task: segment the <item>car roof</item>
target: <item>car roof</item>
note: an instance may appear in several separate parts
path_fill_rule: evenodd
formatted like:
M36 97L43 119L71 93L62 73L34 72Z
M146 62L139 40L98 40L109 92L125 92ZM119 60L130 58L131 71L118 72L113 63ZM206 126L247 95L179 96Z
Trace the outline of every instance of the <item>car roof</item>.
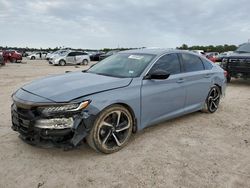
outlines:
M186 50L169 49L152 49L142 48L144 49L129 50L118 52L121 53L128 53L143 54L148 54L157 55L157 56L169 53L174 53L183 52L181 53L185 52L188 53L195 54L194 52L190 52Z

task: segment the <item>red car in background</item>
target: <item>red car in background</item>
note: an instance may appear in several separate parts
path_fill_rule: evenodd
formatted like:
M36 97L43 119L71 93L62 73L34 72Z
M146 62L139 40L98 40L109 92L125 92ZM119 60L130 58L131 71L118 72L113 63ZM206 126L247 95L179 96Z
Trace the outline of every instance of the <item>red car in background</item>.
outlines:
M3 65L5 65L4 59L2 55L2 52L0 52L0 66Z
M8 62L9 61L13 63L21 62L22 58L22 54L14 50L5 50L7 51L3 51L2 54L3 57L5 62Z

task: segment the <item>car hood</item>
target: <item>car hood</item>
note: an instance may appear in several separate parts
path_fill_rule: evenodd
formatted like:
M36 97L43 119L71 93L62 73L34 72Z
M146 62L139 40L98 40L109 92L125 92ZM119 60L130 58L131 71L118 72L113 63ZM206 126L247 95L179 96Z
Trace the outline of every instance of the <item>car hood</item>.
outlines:
M69 73L60 75L52 76L37 80L33 82L22 87L22 89L37 96L45 98L50 100L54 102L68 102L74 99L85 96L105 91L114 89L128 86L131 82L133 78L118 78L106 76L99 75L91 73L77 72Z
M110 55L112 54L103 54L99 56L103 57L112 56Z

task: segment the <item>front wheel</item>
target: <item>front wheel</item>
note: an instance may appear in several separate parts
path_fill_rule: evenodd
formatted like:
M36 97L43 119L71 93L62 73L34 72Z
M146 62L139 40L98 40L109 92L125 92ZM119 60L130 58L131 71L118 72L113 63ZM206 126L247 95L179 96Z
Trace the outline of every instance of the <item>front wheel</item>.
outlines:
M66 64L67 63L63 60L60 60L59 63L60 66L65 66Z
M128 142L130 137L131 137L133 125L133 119L131 113L124 107L120 105L114 105L109 107L102 112L100 114L96 120L92 129L87 137L87 142L89 146L96 150L106 154L113 153L123 148Z
M216 112L219 106L221 94L220 90L218 86L213 86L210 90L207 98L205 103L205 107L204 107L203 111L207 112L212 113Z
M11 60L12 63L17 63L17 59L13 58Z

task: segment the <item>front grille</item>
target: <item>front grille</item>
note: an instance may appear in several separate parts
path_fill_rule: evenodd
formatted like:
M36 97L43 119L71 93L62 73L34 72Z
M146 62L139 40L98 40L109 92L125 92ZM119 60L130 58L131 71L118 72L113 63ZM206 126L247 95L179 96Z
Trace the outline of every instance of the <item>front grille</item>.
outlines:
M12 118L13 128L18 131L22 134L24 135L28 135L28 134L32 133L35 119L35 116L31 109L24 109L17 106L15 105L17 104L12 104L11 111Z
M228 67L231 72L246 73L250 73L250 59L238 58L232 58L230 59L229 59L228 63Z

